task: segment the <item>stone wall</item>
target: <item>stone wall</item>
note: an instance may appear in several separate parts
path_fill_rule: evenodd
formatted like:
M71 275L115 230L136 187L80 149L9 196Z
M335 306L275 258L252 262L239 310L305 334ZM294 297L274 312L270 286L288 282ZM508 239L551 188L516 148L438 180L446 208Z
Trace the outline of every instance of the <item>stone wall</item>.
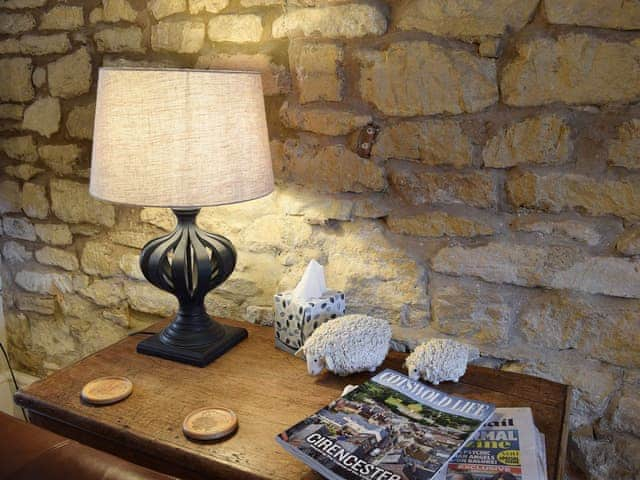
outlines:
M68 0L4 0L0 5L0 204L5 312L12 360L20 370L43 376L175 310L175 301L144 281L137 265L138 250L147 240L173 227L173 216L165 210L115 207L92 200L87 191L96 78L101 65L165 66L258 69L263 75L277 189L272 196L254 203L204 210L199 221L204 228L228 236L239 249L239 265L233 277L208 298L210 312L258 323L270 323L272 294L291 287L311 257L325 264L329 286L346 290L349 310L389 318L400 345L411 345L432 335L448 335L479 345L487 365L546 377L573 385L570 450L573 464L593 478L638 476L640 447L640 133L640 4L635 1L603 0L287 0ZM355 154L359 132L371 121L381 128L369 159Z

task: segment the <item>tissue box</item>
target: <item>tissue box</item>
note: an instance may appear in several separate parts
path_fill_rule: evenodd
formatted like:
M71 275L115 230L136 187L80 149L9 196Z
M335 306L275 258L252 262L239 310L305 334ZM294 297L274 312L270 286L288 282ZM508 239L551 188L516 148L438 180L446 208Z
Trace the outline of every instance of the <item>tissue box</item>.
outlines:
M345 314L345 296L343 292L335 291L327 291L322 297L299 301L293 300L292 291L274 295L274 303L275 319L274 323L275 331L275 342L277 347L289 353L294 354L317 327L328 320Z

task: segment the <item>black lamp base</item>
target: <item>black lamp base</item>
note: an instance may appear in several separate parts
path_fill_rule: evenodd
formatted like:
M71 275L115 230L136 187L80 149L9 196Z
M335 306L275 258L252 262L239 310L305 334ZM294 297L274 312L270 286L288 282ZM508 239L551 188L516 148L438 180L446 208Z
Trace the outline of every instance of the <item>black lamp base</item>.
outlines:
M217 358L221 356L248 336L247 330L242 328L224 325L220 325L224 330L224 336L210 344L198 347L185 348L163 343L160 339L161 333L152 336L140 342L137 346L137 352L143 354L155 356L170 360L202 367L207 365Z
M237 257L232 243L225 237L200 230L195 222L199 209L173 209L178 221L173 232L148 242L142 250L140 261L141 270L151 284L176 296L180 305L175 318L162 332L146 339L137 345L137 352L183 363L204 367L247 337L246 329L220 324L207 315L204 303L205 295L226 280L234 270Z

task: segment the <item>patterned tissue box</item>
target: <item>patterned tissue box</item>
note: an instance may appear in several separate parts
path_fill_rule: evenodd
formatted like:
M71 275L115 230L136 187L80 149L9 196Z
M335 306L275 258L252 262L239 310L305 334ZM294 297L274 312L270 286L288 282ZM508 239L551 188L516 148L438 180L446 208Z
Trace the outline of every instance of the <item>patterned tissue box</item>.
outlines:
M318 326L330 319L344 315L346 305L344 292L328 290L322 297L298 301L293 300L291 290L274 296L275 326L275 342L277 347L293 355Z

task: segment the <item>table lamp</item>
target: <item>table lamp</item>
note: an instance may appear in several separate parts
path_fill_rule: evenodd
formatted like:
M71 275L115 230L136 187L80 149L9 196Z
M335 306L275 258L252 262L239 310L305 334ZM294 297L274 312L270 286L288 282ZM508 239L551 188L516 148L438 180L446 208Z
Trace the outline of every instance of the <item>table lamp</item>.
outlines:
M137 352L204 367L248 336L245 329L219 324L205 312L204 295L228 279L236 264L236 252L228 238L198 229L195 221L201 207L237 203L265 196L273 190L273 177L261 79L258 72L211 71L171 69L100 68L98 81L90 182L90 194L102 200L120 204L171 208L178 219L174 232L150 241L143 247L140 258L141 271L151 284L176 296L179 303L177 315L163 331L142 341L137 347Z

